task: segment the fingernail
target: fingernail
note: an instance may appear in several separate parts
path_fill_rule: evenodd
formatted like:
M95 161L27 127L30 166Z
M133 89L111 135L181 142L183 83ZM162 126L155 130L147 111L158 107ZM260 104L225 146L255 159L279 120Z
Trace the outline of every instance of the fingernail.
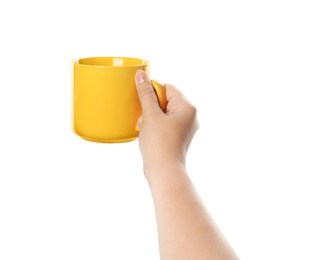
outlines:
M145 72L141 70L138 70L136 73L136 83L139 84L145 81L146 81L147 77L147 76Z

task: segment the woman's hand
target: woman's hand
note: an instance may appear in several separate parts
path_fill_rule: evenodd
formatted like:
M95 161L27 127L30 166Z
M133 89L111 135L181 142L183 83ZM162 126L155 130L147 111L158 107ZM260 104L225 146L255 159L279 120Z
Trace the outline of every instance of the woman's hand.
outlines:
M197 118L196 108L185 98L181 92L172 85L166 84L166 94L168 102L165 114L161 109L158 102L157 97L150 80L144 71L140 70L136 72L136 82L138 93L142 108L142 115L138 120L137 125L140 130L139 137L139 144L143 159L145 176L148 179L154 170L159 170L163 167L167 167L172 164L178 164L185 167L185 160L187 151L193 137L199 126Z

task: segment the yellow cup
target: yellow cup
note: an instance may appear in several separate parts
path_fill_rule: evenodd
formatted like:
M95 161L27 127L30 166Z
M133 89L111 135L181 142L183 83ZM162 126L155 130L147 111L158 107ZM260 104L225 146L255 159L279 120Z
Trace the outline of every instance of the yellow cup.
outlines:
M135 75L138 70L144 70L150 77L150 63L143 59L119 57L90 57L71 61L72 97L72 131L83 139L90 141L104 143L116 143L132 141L138 138L139 130L137 126L137 120L142 113L140 102L138 98L135 82ZM158 81L152 80L153 86L157 94L160 106L164 112L167 103L164 85Z

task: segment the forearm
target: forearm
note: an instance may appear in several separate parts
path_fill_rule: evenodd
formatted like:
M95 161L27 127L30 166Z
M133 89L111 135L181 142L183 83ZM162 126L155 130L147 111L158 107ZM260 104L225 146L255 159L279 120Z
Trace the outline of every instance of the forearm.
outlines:
M156 172L148 173L150 177L148 181L153 198L157 222L159 241L161 260L189 260L194 259L198 260L203 259L238 259L234 252L216 225L204 206L186 171L185 167L175 164L164 168L160 170L160 167L154 167Z

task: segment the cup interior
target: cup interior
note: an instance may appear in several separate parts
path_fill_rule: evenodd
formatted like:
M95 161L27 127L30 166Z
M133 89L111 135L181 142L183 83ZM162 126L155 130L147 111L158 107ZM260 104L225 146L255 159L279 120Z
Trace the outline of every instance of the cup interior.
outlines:
M75 60L74 63L84 65L94 66L107 67L117 67L138 66L147 65L148 61L141 59L137 58L119 57L91 57L87 58L83 58Z

